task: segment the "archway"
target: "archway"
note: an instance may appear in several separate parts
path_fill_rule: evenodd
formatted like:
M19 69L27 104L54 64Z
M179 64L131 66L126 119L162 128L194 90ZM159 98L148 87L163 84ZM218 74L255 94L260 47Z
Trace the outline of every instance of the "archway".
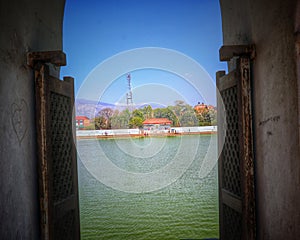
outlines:
M219 43L217 47L216 45L213 51L214 52L213 54L217 60L218 57L218 53ZM120 7L127 17L128 18L129 18L129 14L127 10L128 10L127 8L125 9L122 7ZM197 35L189 35L190 38L194 38L193 37L198 39L200 37ZM200 237L216 237L217 235L208 236L202 235L200 235ZM136 33L134 34L131 33L133 37L135 37L141 35L141 34ZM136 76L134 71L131 75L133 79ZM213 75L214 76L216 68L215 69L215 70L211 71L211 75ZM80 17L78 11L76 14L78 15L75 17L80 19ZM131 36L125 36L121 38L127 39ZM219 30L220 28L220 22L217 23ZM214 30L209 30L210 33L213 34ZM123 33L121 30L119 34L121 37ZM69 36L70 41L72 41L74 45L74 42ZM86 216L87 214L88 213L83 213L83 216ZM197 194L195 190L193 193L194 195ZM127 29L123 29L123 31L127 32ZM164 47L168 47L167 43L166 45L165 43ZM126 58L125 61L127 59L129 63L129 59L131 58ZM134 7L130 5L129 9ZM218 32L219 36L217 37L220 37L220 31ZM71 51L70 48L68 51L69 51L71 55ZM78 61L81 61L79 56ZM220 17L220 12L218 17L219 19ZM210 27L213 29L215 29L215 27ZM217 1L214 5L216 4L218 5ZM172 5L176 4L174 3L170 4ZM97 19L93 19L96 21L97 23ZM175 34L171 34L171 36L175 35ZM208 37L212 38L214 37L210 36ZM188 219L188 216L186 216L186 219ZM199 231L203 231L200 229L199 227ZM197 237L195 234L194 238ZM132 30L130 31L129 29L129 32L132 32ZM97 39L97 37L93 37L96 39ZM86 193L87 195L91 193ZM85 231L83 228L83 232L85 232ZM165 11L165 9L161 10L164 11ZM160 24L163 25L164 25L164 23ZM207 25L206 28L209 28ZM215 89L212 91L215 92ZM81 191L84 193L84 190ZM161 7L157 7L158 9ZM206 34L208 33L204 31ZM188 236L186 237L190 237L192 236ZM152 2L150 5L153 4ZM134 14L135 13L130 13L132 14ZM180 35L181 34L176 34L178 35ZM196 103L193 104L197 104L197 101ZM155 35L155 33L152 34ZM65 47L68 48L68 46ZM135 52L133 51L132 51L133 53ZM218 62L218 60L215 61ZM95 63L98 64L98 63L99 62ZM125 79L124 76L123 79ZM110 193L107 194L110 195ZM122 207L125 208L125 206ZM183 238L185 237L183 236L182 236ZM117 19L116 21L118 22ZM206 20L209 21L211 20ZM175 22L174 24L176 25ZM113 28L114 24L112 27ZM104 39L103 41L105 42ZM208 43L207 46L209 45ZM108 56L111 57L113 56ZM171 59L170 62L172 61ZM216 195L216 190L215 193ZM201 220L200 223L201 225ZM81 8L80 10L82 10ZM84 11L86 11L85 9ZM150 9L149 11L151 11ZM75 14L74 12L73 14ZM124 19L126 19L125 17ZM69 21L71 21L70 19ZM99 19L98 21L100 21ZM102 21L104 21L103 19ZM146 27L145 29L147 29ZM98 44L100 44L99 42ZM159 44L158 42L157 44ZM121 53L120 55L122 55ZM84 56L83 54L82 56ZM166 202L165 204L167 204ZM174 204L173 206L175 206ZM216 224L215 222L214 224ZM94 229L93 231L95 231ZM83 233L85 234L87 233ZM199 237L199 235L197 236ZM107 29L107 26L106 27ZM100 40L100 37L99 38ZM105 44L104 45L105 47ZM203 49L202 50L203 52ZM96 90L96 87L95 88ZM215 199L216 201L216 198ZM98 209L97 210L98 212ZM216 221L216 218L215 219Z
M223 22L224 44L246 44L250 42L256 44L257 56L254 66L255 75L253 96L255 109L254 125L255 129L255 143L257 162L256 168L257 184L257 218L258 222L257 239L292 239L300 234L299 229L300 222L299 209L300 196L299 191L299 135L295 133L295 129L299 129L299 110L299 82L296 77L298 68L295 59L295 45L294 32L298 29L299 1L295 0L287 1L247 1L221 0ZM0 216L1 220L0 233L2 239L39 239L39 196L37 180L37 172L35 118L33 79L33 71L26 65L26 53L30 51L45 51L62 49L62 23L64 2L59 0L50 2L32 1L30 5L25 1L1 1L1 17L0 22L3 32L0 39L1 45L0 67L1 73L0 91L1 127L1 149L0 153L1 165L0 169L1 187ZM24 121L13 120L13 116L21 116ZM16 132L16 125L24 132ZM53 68L54 72L59 68Z

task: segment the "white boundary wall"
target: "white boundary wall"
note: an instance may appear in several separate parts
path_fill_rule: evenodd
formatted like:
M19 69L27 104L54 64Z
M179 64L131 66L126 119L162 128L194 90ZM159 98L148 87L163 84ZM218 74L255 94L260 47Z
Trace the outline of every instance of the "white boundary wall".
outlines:
M80 137L91 136L98 136L113 135L117 135L136 134L141 134L142 132L141 130L137 129L111 129L107 130L78 130L76 131L76 135ZM174 129L178 133L189 133L213 132L217 132L217 126L202 126L200 127L172 127L171 130ZM166 129L166 133L168 132Z

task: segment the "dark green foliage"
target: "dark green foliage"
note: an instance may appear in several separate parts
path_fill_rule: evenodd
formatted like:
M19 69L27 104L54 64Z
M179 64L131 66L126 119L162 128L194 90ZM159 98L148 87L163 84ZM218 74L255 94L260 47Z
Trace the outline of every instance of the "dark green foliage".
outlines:
M141 109L136 109L131 112L127 109L120 112L119 110L113 110L110 108L105 108L101 110L98 114L98 116L94 119L95 129L114 129L137 128L143 128L143 121L150 118L166 118L172 121L172 126L175 127L183 126L181 127L203 126L216 125L217 121L216 116L216 110L212 108L210 109L207 108L199 112L195 111L193 107L187 104L181 100L176 100L174 106L170 106L163 108L158 108L154 109L149 105Z

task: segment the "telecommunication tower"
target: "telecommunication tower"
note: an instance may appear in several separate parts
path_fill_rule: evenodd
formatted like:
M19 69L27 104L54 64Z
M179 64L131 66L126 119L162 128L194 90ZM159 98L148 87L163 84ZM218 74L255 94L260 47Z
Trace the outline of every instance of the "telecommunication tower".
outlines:
M128 93L127 91L126 95L127 103L127 107L130 109L132 107L133 103L132 93L131 84L131 76L129 72L127 75Z

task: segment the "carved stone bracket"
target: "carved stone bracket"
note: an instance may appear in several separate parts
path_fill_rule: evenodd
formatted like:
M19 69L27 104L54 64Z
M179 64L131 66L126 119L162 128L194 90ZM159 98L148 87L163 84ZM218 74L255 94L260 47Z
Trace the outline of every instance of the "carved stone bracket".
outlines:
M233 57L240 56L249 56L249 57L252 61L255 57L256 56L255 45L225 45L221 47L219 51L219 55L220 61L230 61Z
M56 66L66 66L66 54L60 50L56 50L58 51L51 51L35 52L31 52L27 53L27 63L30 67L35 68L37 63L50 63Z

